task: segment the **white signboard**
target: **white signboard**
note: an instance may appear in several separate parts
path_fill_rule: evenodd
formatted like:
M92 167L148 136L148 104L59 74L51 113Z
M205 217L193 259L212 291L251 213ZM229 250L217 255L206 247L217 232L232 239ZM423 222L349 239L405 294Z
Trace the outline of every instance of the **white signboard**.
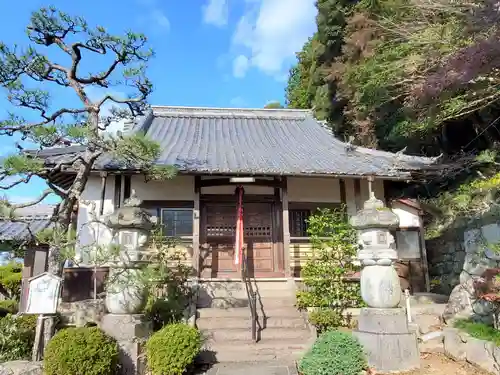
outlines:
M26 309L26 314L56 314L62 281L62 279L54 275L45 272L28 280L29 285L28 290L28 297Z

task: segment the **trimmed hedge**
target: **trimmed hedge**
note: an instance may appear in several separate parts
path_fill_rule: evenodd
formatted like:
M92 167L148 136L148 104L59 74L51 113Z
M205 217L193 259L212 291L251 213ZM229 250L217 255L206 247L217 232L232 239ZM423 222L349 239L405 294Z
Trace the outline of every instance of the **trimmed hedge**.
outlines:
M60 331L50 340L45 351L43 366L45 375L116 375L118 366L118 345L114 339L108 336L101 330L97 327L81 327L77 328L67 328Z
M299 364L299 371L304 375L359 375L367 366L366 358L362 347L358 340L350 334L339 331L327 331L318 338L309 352L305 354Z
M196 355L200 352L202 344L201 334L197 329L182 323L177 323L168 325L155 333L150 337L146 344L147 363L153 375L182 375L188 366L192 364Z

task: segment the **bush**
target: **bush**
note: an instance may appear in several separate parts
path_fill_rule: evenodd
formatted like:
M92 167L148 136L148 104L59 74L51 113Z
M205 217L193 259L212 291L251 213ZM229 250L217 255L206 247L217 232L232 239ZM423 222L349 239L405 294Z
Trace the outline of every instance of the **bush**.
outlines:
M311 349L302 359L299 364L299 371L304 375L359 375L367 366L365 355L362 347L355 337L350 334L338 331L327 331L318 338Z
M0 319L0 362L16 360L21 360L30 358L35 336L36 324L37 316L29 315L16 316L10 314Z
M0 301L0 317L6 316L8 314L15 314L18 312L18 308L19 302L16 300L4 300Z
M358 282L349 281L348 278L358 271L359 267L352 263L359 247L357 243L357 231L348 223L344 207L340 209L320 209L309 217L307 230L313 249L313 255L302 268L301 274L305 288L297 293L297 305L301 310L310 307L319 308L321 312L310 315L310 322L316 326L318 332L347 325L347 321L341 318L347 308L361 307L363 303L360 292L360 286Z
M146 352L148 365L151 370L153 375L182 375L188 366L191 365L194 359L201 349L202 341L200 333L197 329L182 323L178 323L168 325L152 335L146 343Z
M67 328L60 331L50 340L45 351L43 366L45 375L73 375L77 374L94 375L113 375L117 373L118 359L118 346L115 340L108 336L97 327L81 327L79 328Z

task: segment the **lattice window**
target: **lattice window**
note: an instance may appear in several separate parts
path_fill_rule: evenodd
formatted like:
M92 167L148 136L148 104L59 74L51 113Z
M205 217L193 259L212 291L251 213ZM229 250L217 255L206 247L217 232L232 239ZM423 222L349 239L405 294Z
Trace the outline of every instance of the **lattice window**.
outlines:
M207 208L205 230L207 236L212 237L232 237L235 235L236 221L236 210L234 207L226 206L209 206Z
M311 210L303 209L293 209L289 211L289 228L291 237L308 237L307 230L308 224L307 226L307 221L311 214Z
M170 237L174 237L193 236L193 214L192 209L182 208L162 208L161 211L161 223L163 227L163 235Z

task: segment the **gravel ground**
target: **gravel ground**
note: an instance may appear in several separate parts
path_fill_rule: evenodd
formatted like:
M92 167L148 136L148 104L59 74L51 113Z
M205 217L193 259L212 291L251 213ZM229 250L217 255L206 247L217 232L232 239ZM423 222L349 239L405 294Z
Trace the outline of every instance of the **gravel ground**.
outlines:
M401 374L402 375L489 375L489 372L482 371L467 363L454 361L440 353L427 353L421 355L421 369L407 373Z

